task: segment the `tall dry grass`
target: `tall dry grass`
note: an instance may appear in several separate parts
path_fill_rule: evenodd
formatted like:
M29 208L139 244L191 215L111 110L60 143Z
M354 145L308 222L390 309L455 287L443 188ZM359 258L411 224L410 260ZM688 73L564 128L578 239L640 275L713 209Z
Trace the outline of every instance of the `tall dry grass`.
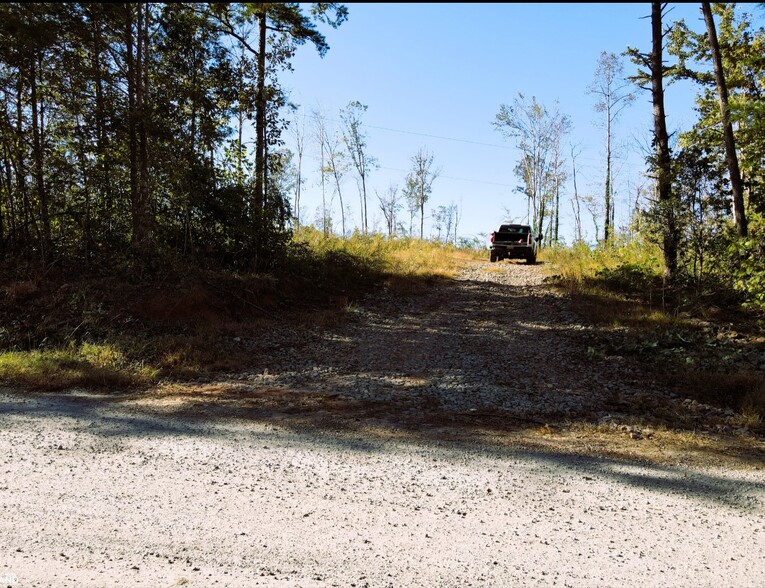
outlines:
M654 244L635 239L618 241L609 246L590 247L585 243L577 243L570 247L552 247L544 250L544 259L550 263L560 285L570 292L575 293L598 288L598 278L622 268L633 273L639 272L646 276L660 276L662 272L662 261L660 249Z
M415 276L428 276L453 277L461 264L470 259L477 259L484 252L471 249L464 249L434 241L411 238L390 238L380 234L363 235L358 233L346 238L342 238L335 235L324 236L322 232L312 227L303 227L295 234L294 242L305 244L314 255L319 257L338 252L351 256L367 266L388 274L400 277Z
M465 260L476 257L477 253L470 250L417 239L389 239L380 235L355 235L349 238L327 237L311 227L298 231L288 248L281 265L268 274L242 275L222 270L215 276L200 274L200 288L206 292L212 284L250 310L268 306L264 313L271 317L292 315L293 320L316 319L330 323L341 319L351 300L377 287L385 286L396 292L415 292L425 290L432 279L449 279ZM244 323L250 319L227 315L225 308L215 308L213 315L219 318L199 324L179 324L185 319L179 319L170 327L152 323L150 319L132 321L130 333L115 327L102 326L96 334L75 342L68 333L51 334L50 340L64 342L39 349L0 349L0 383L25 389L60 390L71 388L112 389L151 385L162 379L181 379L246 369L250 356L232 342L232 332L252 329ZM104 309L103 324L110 324L108 312ZM89 304L99 306L101 301L94 299ZM190 271L186 281L194 281ZM142 285L152 291L152 283Z

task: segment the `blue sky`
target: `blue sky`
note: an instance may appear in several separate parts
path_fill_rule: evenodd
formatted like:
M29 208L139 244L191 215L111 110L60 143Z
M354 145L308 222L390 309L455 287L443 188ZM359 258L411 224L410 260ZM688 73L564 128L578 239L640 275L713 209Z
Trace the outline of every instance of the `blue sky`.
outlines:
M368 185L370 217L382 231L384 222L376 204L375 189L382 193L392 184L402 187L413 156L422 146L432 153L441 175L433 184L433 195L426 208L426 236L433 235L428 213L440 205L457 204L463 212L458 229L459 237L483 239L504 220L523 220L526 215L526 198L514 190L520 183L513 172L519 153L492 125L501 103L510 104L520 91L569 116L574 126L565 143L578 145L577 182L580 194L602 195L605 132L597 125L602 116L594 111L595 97L587 94L601 50L621 54L629 45L647 52L651 49L650 2L601 4L575 3L347 3L349 19L337 29L321 28L331 48L323 59L309 44L300 48L293 61L294 71L281 74L281 83L304 116L320 108L330 129L339 127L339 111L354 99L369 107L363 117L369 152L381 166L371 172ZM627 198L634 200L638 184L644 183L642 146L649 144L652 115L649 92L638 91L637 100L621 115L613 134L620 151L616 169L616 223L625 224L628 216ZM318 149L309 139L304 157L301 215L304 222L314 220L321 202ZM693 86L680 82L665 89L669 131L685 130L693 124ZM683 19L696 30L704 30L698 3L671 4L670 19ZM350 226L359 224L357 183L350 174L342 184L344 200L351 206ZM562 236L570 242L573 235L569 180L561 197ZM586 239L595 240L593 227L583 212ZM339 208L335 197L335 230L339 231ZM752 4L746 9L761 16L763 10ZM634 67L625 59L625 73L633 73ZM288 147L295 148L289 133L284 134Z

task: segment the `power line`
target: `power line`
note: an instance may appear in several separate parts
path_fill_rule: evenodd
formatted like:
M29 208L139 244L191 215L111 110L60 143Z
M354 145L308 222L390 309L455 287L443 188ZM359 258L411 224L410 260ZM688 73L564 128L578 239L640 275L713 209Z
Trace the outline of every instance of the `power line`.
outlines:
M364 123L364 127L398 133L450 141L507 150L516 150L517 146L507 145L493 144L465 139L436 135L373 125ZM601 159L580 155L576 158L580 161L593 161L601 163ZM341 120L325 117L325 121L342 124ZM304 120L308 118L309 115L305 113L301 115ZM460 179L458 178L450 178L453 179Z
M493 144L465 139L450 137L429 134L386 127L371 125L364 122L364 127L411 135L438 139L464 143L502 149L511 150L515 149L515 146L505 145ZM339 120L330 118L325 118L326 121L337 123L343 123ZM307 113L302 115L304 119L308 117Z
M438 139L464 143L489 147L505 149L516 149L513 146L505 145L492 144L469 140L428 134L389 128L371 125L366 125L367 127L382 130L393 132Z
M442 175L438 175L439 178L448 179L467 182L474 183L478 183L497 186L511 188L515 188L516 186L501 183L478 180L463 178ZM379 169L404 173L408 171L395 168L384 167L380 166Z

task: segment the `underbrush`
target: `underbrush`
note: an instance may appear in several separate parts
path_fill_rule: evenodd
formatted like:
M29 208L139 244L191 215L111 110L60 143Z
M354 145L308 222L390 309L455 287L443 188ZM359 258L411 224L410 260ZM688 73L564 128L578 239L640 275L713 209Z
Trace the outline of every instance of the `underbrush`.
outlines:
M703 402L735 410L741 423L755 429L765 429L765 338L763 334L765 315L744 305L733 289L710 278L704 283L680 279L670 288L663 281L661 251L655 246L637 240L594 249L582 243L571 248L551 249L545 252L553 271L552 283L569 294L577 311L598 328L592 338L590 354L597 357L629 355L640 359L651 373L661 376L681 395Z
M300 231L287 245L280 261L267 273L246 273L180 258L153 260L150 272L143 263L138 269L126 261L86 272L79 268L52 268L21 274L11 268L0 269L6 285L0 289L0 383L29 389L58 390L75 387L97 389L133 388L150 385L162 379L201 379L215 373L240 371L252 366L252 350L258 347L259 336L275 322L291 321L326 325L340 322L353 301L378 288L387 288L396 294L424 292L433 281L451 277L461 262L476 255L471 251L415 239L388 239L379 235L356 235L350 238L326 237L311 227Z

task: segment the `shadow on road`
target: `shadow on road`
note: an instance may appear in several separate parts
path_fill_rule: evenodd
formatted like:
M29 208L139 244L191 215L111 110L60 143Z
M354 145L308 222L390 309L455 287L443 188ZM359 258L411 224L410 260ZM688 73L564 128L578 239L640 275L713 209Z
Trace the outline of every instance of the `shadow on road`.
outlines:
M57 419L60 430L75 430L77 434L108 438L202 437L223 442L236 438L257 438L263 441L286 434L309 451L312 447L334 449L345 452L380 453L423 446L464 459L488 457L499 460L507 459L508 467L518 460L559 469L562 475L580 477L593 482L606 480L660 494L683 496L744 511L761 508L765 499L765 477L726 475L721 471L652 462L634 457L613 447L594 452L590 448L551 442L539 433L539 425L510 415L446 414L438 410L425 408L416 416L398 413L389 405L345 401L338 398L314 399L314 407L287 401L265 406L244 397L241 390L231 389L215 395L215 400L186 399L168 403L145 402L134 396L4 394L0 398L0 425L5 432L36 430L35 421ZM751 466L765 464L762 451L739 457Z

